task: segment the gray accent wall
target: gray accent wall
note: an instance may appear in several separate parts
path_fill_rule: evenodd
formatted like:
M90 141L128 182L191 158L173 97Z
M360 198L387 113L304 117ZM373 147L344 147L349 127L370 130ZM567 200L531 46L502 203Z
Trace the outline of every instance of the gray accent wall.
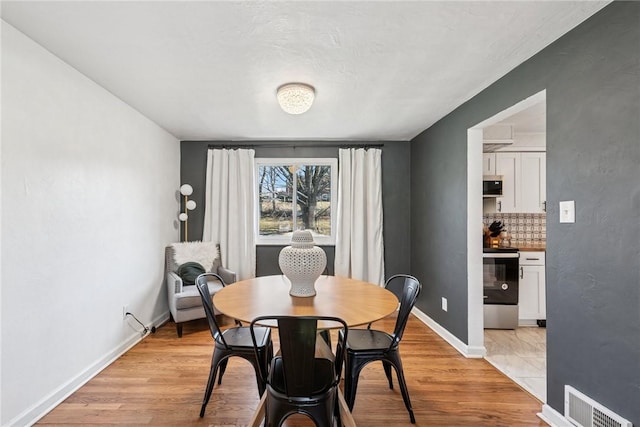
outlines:
M410 176L408 172L410 145L407 141L401 142L397 141L387 142L374 141L370 144L382 144L382 171L385 259L386 277L398 273L408 273L410 266ZM279 142L267 141L263 142L207 141L181 141L181 184L190 183L195 190L191 197L197 204L197 209L189 213L188 240L201 240L204 221L204 193L206 177L206 163L208 146L213 145L221 148L225 146L234 147L245 145L255 149L255 158L337 158L339 146L350 146L358 143L352 141L336 142L314 142L310 141L292 142ZM279 252L283 246L264 245L257 247L256 258L256 275L261 276L281 273L277 263ZM328 259L328 272L333 274L334 246L324 246Z
M460 339L467 343L467 283L466 250L467 232L480 233L480 217L477 229L466 230L467 129L545 88L547 96L547 335L547 404L562 414L564 384L571 385L638 426L640 422L640 248L640 3L616 1L525 62L415 138L411 145L411 271L423 280L425 287L417 306ZM559 224L558 202L575 199L576 224ZM439 310L440 296L448 296L449 312Z

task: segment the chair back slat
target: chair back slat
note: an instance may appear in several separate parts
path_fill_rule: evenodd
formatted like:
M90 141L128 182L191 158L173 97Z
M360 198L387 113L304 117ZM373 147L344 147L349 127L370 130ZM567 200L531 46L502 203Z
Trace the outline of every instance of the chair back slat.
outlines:
M310 385L315 383L314 361L317 332L317 320L312 318L297 319L293 318L284 318L278 320L278 330L280 341L280 349L283 360L284 380L287 395L294 396L303 396L310 393L311 389Z
M314 391L314 385L318 383L315 378L319 373L315 371L316 341L319 337L317 326L318 321L338 322L342 327L343 332L339 354L335 355L332 384L337 385L340 377L346 344L344 345L348 336L348 327L345 321L337 317L323 316L263 316L253 319L250 325L251 334L255 347L256 343L254 331L257 324L266 323L273 320L277 321L280 345L280 353L282 358L285 390L287 395L293 397L310 396ZM262 372L263 377L267 380L266 373Z
M224 287L224 281L218 274L212 273L202 273L196 279L195 284L200 294L206 316L211 334L215 342L219 338L227 350L229 347L226 342L215 317L214 309L208 285L208 279L215 278L221 282Z
M393 340L389 348L391 348L399 344L402 338L410 314L417 300L417 298L421 290L421 283L413 276L402 274L398 274L388 279L387 283L394 280L400 279L404 279L404 284L400 300L400 307L398 312L393 334Z

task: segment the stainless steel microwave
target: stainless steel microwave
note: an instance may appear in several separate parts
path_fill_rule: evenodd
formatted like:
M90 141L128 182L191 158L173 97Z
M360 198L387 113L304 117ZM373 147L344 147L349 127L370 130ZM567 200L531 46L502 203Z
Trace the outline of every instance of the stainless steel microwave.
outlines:
M503 195L503 177L500 175L483 175L483 197L499 197Z

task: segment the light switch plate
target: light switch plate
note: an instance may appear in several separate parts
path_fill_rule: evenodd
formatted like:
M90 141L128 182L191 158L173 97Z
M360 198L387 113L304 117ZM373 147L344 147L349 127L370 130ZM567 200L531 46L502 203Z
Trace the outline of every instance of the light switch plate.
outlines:
M575 201L559 201L559 216L560 214L559 223L575 223Z

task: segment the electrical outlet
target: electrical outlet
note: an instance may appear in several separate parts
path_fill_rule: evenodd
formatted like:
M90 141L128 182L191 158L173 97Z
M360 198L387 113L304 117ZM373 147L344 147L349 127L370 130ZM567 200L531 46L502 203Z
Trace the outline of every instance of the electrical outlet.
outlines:
M126 304L122 306L122 316L123 320L125 320L129 311L128 308L128 304L127 306Z
M447 300L447 298L443 297L442 298L442 310L444 311L448 311Z

